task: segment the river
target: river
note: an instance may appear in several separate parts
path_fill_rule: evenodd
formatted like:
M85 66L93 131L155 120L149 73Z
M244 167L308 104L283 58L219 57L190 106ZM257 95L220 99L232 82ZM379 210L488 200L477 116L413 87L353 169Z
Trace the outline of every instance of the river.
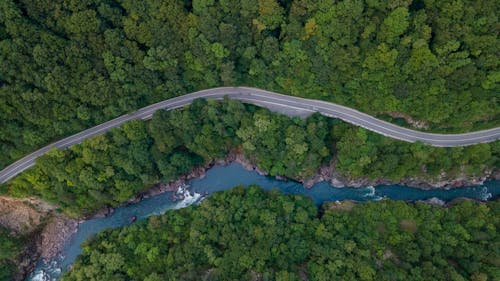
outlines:
M89 220L79 224L77 231L65 245L63 251L59 257L46 264L41 260L37 267L28 280L37 281L44 280L58 280L63 270L67 269L81 252L80 244L94 234L107 228L114 228L130 224L131 217L136 216L139 220L155 214L161 214L170 209L182 208L198 202L213 192L229 189L237 185L242 184L246 186L256 184L267 190L277 188L284 193L295 194L302 194L313 199L316 204L320 204L326 201L333 201L349 199L359 201L381 200L387 198L398 200L424 200L435 197L444 201L449 201L455 198L466 197L485 201L500 195L500 181L490 181L481 186L465 187L446 190L442 189L424 190L397 185L356 188L334 188L325 182L318 183L308 190L302 184L291 181L283 181L260 175L255 172L244 169L240 164L233 163L226 166L216 166L209 170L204 178L191 180L187 187L181 188L176 194L169 192L145 199L138 203L118 208L108 217ZM176 196L179 200L173 201Z

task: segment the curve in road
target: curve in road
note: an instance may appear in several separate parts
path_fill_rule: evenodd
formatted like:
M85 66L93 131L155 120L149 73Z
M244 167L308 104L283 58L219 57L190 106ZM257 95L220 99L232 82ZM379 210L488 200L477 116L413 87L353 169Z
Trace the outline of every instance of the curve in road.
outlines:
M48 145L22 158L0 171L0 183L4 183L18 174L34 165L37 158L53 148L67 148L95 135L101 134L130 120L151 118L154 112L161 109L170 110L185 106L197 98L216 99L222 99L226 96L247 103L268 108L272 111L278 112L292 116L306 116L316 112L329 117L338 118L350 123L389 137L409 142L422 142L432 146L446 147L461 146L490 142L500 139L500 127L486 130L460 134L438 134L421 132L401 127L376 118L351 108L328 102L284 95L251 87L220 87L199 91L170 99L147 106L132 113L121 116Z

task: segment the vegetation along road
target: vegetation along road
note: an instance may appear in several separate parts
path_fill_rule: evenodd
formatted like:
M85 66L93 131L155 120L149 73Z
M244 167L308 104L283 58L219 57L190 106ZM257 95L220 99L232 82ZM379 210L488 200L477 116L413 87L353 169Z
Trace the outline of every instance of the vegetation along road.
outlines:
M381 120L347 107L328 102L284 95L264 90L247 87L220 87L199 91L163 101L143 108L132 113L124 115L48 145L26 156L10 165L0 172L0 183L3 183L25 170L34 165L36 159L54 147L61 148L69 147L95 135L101 134L112 128L117 127L125 122L136 119L150 119L154 112L160 109L172 110L187 105L197 98L222 99L226 96L243 101L243 102L265 107L271 110L292 116L306 116L316 112L329 117L338 118L350 123L389 137L409 142L419 141L429 145L442 147L463 146L494 141L500 138L500 127L487 130L458 134L438 134L421 132L401 127Z

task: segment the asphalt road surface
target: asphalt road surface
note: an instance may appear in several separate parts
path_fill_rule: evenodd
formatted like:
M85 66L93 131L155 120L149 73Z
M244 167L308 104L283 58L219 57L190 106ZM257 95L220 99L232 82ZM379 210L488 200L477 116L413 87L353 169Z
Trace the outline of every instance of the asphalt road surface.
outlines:
M350 123L389 137L409 142L419 141L432 146L444 147L463 146L494 141L500 139L500 127L486 130L460 134L438 134L421 132L401 127L381 120L347 107L328 102L289 96L250 87L223 87L199 91L170 99L145 107L135 112L121 116L48 145L26 156L0 171L0 183L3 183L35 164L35 159L55 147L60 148L67 148L95 135L101 134L128 121L136 119L150 119L154 112L160 109L170 110L190 104L196 98L222 99L226 96L233 99L237 99L243 102L265 107L272 111L282 113L287 115L304 117L316 112L329 117L338 118Z

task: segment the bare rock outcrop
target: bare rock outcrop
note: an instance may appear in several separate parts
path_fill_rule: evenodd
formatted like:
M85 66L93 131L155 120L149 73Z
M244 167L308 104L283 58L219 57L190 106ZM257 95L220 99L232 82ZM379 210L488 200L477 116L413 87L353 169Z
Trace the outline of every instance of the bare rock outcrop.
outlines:
M6 196L0 196L0 225L1 225L19 234L27 234L32 232L39 227L50 212L56 208L38 199L28 198L19 199Z
M407 114L400 112L387 112L388 115L394 118L402 118L409 124L413 127L419 129L427 129L429 128L429 124L425 121L417 120L415 119L411 116Z
M65 242L70 238L72 234L76 232L78 224L78 221L59 214L56 214L51 217L49 222L45 226L43 230L40 235L40 257L47 260L52 258L61 252Z

